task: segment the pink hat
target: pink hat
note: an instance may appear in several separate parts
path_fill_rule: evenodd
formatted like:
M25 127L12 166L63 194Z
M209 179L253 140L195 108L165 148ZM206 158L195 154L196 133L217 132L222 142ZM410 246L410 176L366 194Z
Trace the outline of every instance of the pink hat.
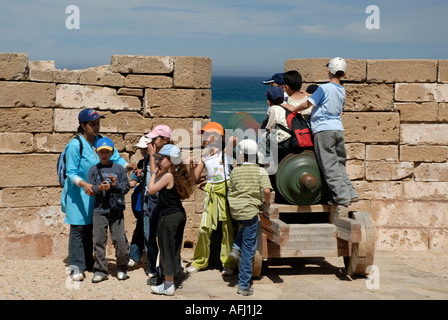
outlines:
M169 126L165 125L157 125L151 132L146 135L147 138L155 138L159 136L171 138L171 130Z

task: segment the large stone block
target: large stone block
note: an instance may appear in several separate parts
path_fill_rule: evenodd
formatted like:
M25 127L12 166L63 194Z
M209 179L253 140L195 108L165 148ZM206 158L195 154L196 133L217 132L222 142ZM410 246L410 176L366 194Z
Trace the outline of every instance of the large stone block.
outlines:
M438 106L438 110L437 121L440 122L448 122L448 103L439 103Z
M329 62L330 58L313 58L309 59L294 59L286 60L285 65L285 71L296 70L300 73L302 77L304 82L326 82L329 80L328 75L328 69L325 65ZM346 77L341 80L345 81L364 81L366 78L366 60L346 59L347 65L347 73Z
M53 107L55 103L56 89L56 85L53 83L44 83L22 82L0 82L0 107Z
M414 172L414 164L411 162L394 162L372 161L366 161L366 180L372 181L379 180L400 180L411 177Z
M344 111L392 111L394 107L394 89L393 85L383 84L348 84L344 85L346 92L346 98L344 106Z
M367 145L366 148L366 160L373 161L381 161L379 160L398 162L398 146L394 145Z
M141 133L148 132L152 125L152 119L144 118L141 114L134 112L119 112L115 113L107 112L100 112L100 114L105 116L105 119L101 119L100 124L100 133ZM79 125L78 120L78 115L81 109L55 109L54 114L54 126L56 132L70 132L75 133Z
M53 129L53 113L52 109L44 108L0 108L0 132L51 132Z
M129 74L127 73L146 74L169 74L173 72L173 58L168 56L149 56L127 55L112 55L111 60L111 71L114 72Z
M342 119L345 132L345 141L349 143L357 142L378 143L395 143L399 141L400 127L399 113L379 112L372 113L362 112L347 112L342 115Z
M403 182L404 190L404 195L406 199L413 200L446 201L448 200L448 182L427 182L411 181Z
M134 96L128 96L118 95L115 89L106 87L88 86L64 84L59 84L56 89L56 104L58 107L80 109L88 107L104 110L125 110L140 111L142 106L140 100Z
M0 80L26 80L28 76L28 55L25 53L0 53Z
M145 108L145 112L151 116L156 117L208 117L211 113L211 90L207 89L158 89L146 89L144 102Z
M396 199L394 200L404 199L403 182L399 181L353 181L353 184L357 192L360 199L371 200L388 200Z
M402 145L400 148L400 161L428 162L446 162L448 159L448 147L442 146L411 146Z
M400 127L400 143L410 145L448 145L448 124L402 124Z
M130 74L126 76L125 83L125 87L140 88L173 88L173 78L168 76L160 75L142 75Z
M124 86L125 81L125 77L118 73L111 72L109 69L110 65L105 65L107 66L103 66L81 70L79 70L79 84L86 84L102 86L120 87Z
M37 133L34 138L36 151L40 153L45 152L45 153L60 152L64 150L66 145L69 141L75 137L75 134L68 134L46 133Z
M421 163L416 167L414 171L415 177L415 181L421 181L444 182L448 182L448 163Z
M365 144L359 143L348 143L344 146L346 147L347 159L351 159L364 160L365 158Z
M367 60L367 82L385 82L389 83L398 82L436 82L437 78L438 60Z
M196 57L187 57L175 57L174 60L174 74L173 72L174 87L179 88L195 88L199 89L202 88L207 89L211 87L211 81L212 63L210 58Z
M29 64L29 79L33 81L46 82L53 82L54 80L54 76L53 72L56 71L55 64L56 63L52 60L41 60L37 61L29 61L28 66Z
M364 179L365 173L365 169L364 162L360 160L347 160L346 165L347 174L350 180L357 180Z
M0 153L28 153L33 152L34 148L33 139L33 134L29 133L0 133Z
M4 208L6 207L10 208L33 207L60 206L61 200L61 196L63 188L59 187L50 188L42 187L36 187L32 188L5 188L1 190L0 203L0 207Z
M438 104L434 102L434 103L395 103L395 109L400 112L400 117L401 123L406 122L433 122L437 121L438 115Z
M395 83L395 101L412 102L448 102L448 84L426 83Z
M444 83L448 83L448 60L439 60L438 78L438 82Z
M52 186L58 186L59 184L56 172L56 167L59 154L18 154L16 155L0 155L0 162L3 163L3 167L0 173L0 188L9 187L29 187Z

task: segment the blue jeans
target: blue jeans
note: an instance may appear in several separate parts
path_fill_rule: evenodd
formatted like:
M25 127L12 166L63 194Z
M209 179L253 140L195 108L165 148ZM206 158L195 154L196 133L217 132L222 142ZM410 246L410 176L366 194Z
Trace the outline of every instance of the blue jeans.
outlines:
M259 222L258 215L250 220L237 220L238 224L242 226L237 236L234 241L233 248L241 251L241 256L239 268L238 286L242 289L246 289L250 287L250 281L252 277L253 265L253 258L254 258L257 246L257 235L259 226Z

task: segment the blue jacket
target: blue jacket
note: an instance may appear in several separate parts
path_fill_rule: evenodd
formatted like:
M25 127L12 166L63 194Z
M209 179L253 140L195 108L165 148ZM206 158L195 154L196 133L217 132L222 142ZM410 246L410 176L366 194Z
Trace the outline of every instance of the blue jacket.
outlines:
M83 188L78 187L74 182L78 177L87 183L89 169L93 166L99 163L99 158L93 146L81 135L80 137L83 144L83 153L81 159L80 150L80 142L76 139L72 139L67 145L65 149L66 163L66 172L67 178L63 190L61 198L61 209L66 214L65 223L73 225L88 225L93 223L93 214L94 196L90 196L85 193ZM127 163L119 154L115 148L111 161L123 166ZM95 142L100 138L97 135Z

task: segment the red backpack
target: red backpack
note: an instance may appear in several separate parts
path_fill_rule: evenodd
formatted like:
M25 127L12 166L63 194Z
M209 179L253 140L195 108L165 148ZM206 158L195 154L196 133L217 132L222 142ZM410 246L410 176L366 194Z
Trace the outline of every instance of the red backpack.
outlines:
M293 150L300 148L311 147L313 146L312 136L308 125L301 114L297 112L292 112L284 107L286 114L286 118L289 128L285 128L284 126L277 124L281 129L291 134L290 143L290 148Z

